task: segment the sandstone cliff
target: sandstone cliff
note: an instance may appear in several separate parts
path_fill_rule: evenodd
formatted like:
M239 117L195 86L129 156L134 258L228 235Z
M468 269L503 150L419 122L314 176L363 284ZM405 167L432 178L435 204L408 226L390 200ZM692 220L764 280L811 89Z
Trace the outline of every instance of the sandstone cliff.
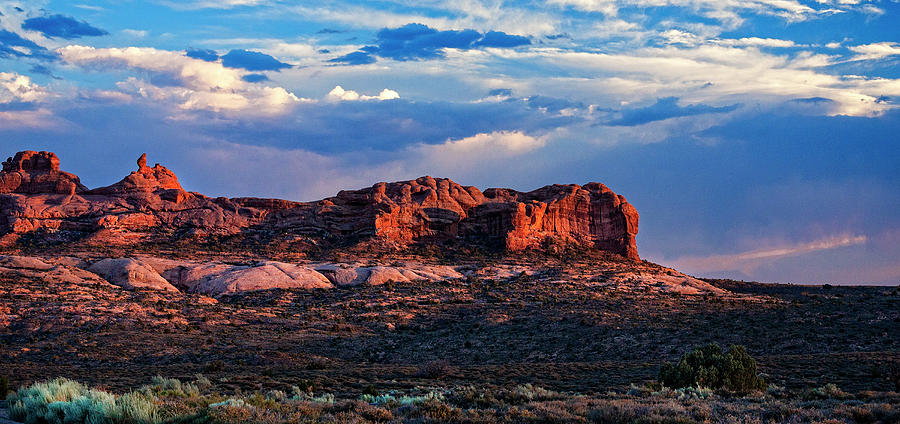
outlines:
M550 185L527 193L506 189L480 189L460 185L448 179L423 177L410 181L376 184L370 188L340 192L336 196L315 202L304 203L273 199L239 198L212 198L183 190L173 172L160 165L148 168L145 154L138 161L138 170L111 186L90 190L82 185L77 176L59 170L59 159L52 152L19 152L5 162L0 177L0 241L9 247L20 243L23 236L31 235L63 245L88 243L117 244L164 243L179 240L195 240L212 243L224 237L237 237L255 241L280 239L304 240L308 246L347 245L366 240L384 240L400 247L414 243L459 240L472 243L497 242L509 251L520 251L562 244L612 252L635 260L639 259L635 238L638 231L638 213L624 198L599 183L580 185Z

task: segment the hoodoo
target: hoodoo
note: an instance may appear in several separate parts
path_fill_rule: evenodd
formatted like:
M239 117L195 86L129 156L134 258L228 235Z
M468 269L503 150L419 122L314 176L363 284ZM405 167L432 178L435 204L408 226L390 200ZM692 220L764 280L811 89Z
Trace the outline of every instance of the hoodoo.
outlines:
M56 243L74 243L101 238L104 243L123 244L162 243L190 238L212 242L217 237L243 237L254 240L273 240L279 235L303 238L316 245L346 246L367 240L384 240L399 248L415 243L441 243L450 240L503 246L513 252L562 245L607 251L637 260L636 238L639 218L636 208L601 183L550 185L528 192L494 188L481 190L442 178L422 177L415 180L377 184L365 189L339 192L336 196L314 202L303 203L274 199L238 198L212 198L184 191L173 172L161 165L147 166L146 153L137 160L138 169L119 182L110 186L89 190L81 184L77 176L59 170L59 159L52 152L19 152L5 162L0 177L0 234L5 245L15 244L21 235L37 231L54 231Z

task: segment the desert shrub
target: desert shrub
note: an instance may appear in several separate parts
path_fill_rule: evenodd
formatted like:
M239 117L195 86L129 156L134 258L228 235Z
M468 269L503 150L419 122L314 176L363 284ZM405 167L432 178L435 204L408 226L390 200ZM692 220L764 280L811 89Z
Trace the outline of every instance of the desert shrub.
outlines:
M159 422L158 408L151 398L141 393L131 393L117 397L114 395L100 390L88 389L79 383L61 378L52 381L36 383L30 386L21 388L15 395L10 397L10 418L30 424L44 423L53 424L71 424L84 423L91 424L122 423L145 424Z
M497 397L493 391L477 388L474 386L466 386L452 389L449 396L449 401L455 405L465 408L490 408L498 406L502 403Z
M334 404L335 400L335 396L330 393L324 393L317 396L311 393L305 393L305 392L295 396L291 399L295 400L314 403L325 404Z
M193 383L199 390L199 391L203 391L208 389L212 387L212 382L208 378L201 374L195 374L195 379Z
M448 362L439 360L440 361L435 361L429 362L421 366L416 373L417 377L432 379L439 379L449 374L452 369Z
M807 400L836 399L845 399L849 397L849 395L832 383L828 383L823 386L809 390L803 393L803 398Z
M677 364L666 363L661 367L658 379L663 385L674 388L697 387L704 387L714 389L726 389L734 392L743 393L755 390L764 390L767 385L758 374L756 362L746 351L743 346L732 345L725 353L718 344L709 344L684 355Z
M292 392L295 394L302 392L305 393L311 393L316 391L318 385L314 381L302 379L294 386L292 386Z
M229 398L224 401L216 403L210 404L209 407L212 408L228 407L237 408L243 408L247 406L247 403L242 399Z
M413 396L405 395L397 397L390 394L384 394L376 396L368 395L365 394L361 395L360 400L367 403L375 405L392 407L397 407L417 405L434 400L442 402L444 398L443 394L436 392L430 392L426 394L418 396Z
M359 420L354 421L348 418L353 416L357 416L369 421L378 422L386 422L394 419L392 412L384 408L366 403L361 401L345 401L333 406L333 411L339 413L336 414L337 422L360 422ZM338 418L343 415L347 418L342 419Z
M370 384L363 390L362 394L364 395L368 395L378 397L379 393L376 388L372 385Z
M685 424L694 423L697 421L692 419L683 408L675 405L661 404L652 405L627 401L615 401L611 402L604 402L589 413L587 418L591 422L601 424L634 423Z
M504 392L502 396L504 400L511 404L518 404L536 401L541 401L552 400L562 398L559 393L536 386L529 383L522 385L517 385L514 389Z
M200 390L196 384L192 383L184 383L175 378L168 378L156 376L151 379L151 384L145 386L140 390L146 393L159 396L186 397L194 397L199 396Z
M160 421L159 418L158 407L151 397L139 392L132 392L120 396L116 398L112 409L108 412L108 416L118 423L126 422L133 423L155 423Z
M220 360L216 360L211 362L206 363L204 367L204 372L220 372L225 370L226 366L224 361Z

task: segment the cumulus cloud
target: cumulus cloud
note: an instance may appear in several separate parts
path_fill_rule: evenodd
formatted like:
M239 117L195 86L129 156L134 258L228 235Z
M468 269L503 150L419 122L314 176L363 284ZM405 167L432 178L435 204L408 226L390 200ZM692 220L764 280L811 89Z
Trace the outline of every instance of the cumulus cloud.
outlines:
M339 85L330 91L326 97L327 100L336 101L378 100L378 101L399 99L400 97L396 91L385 88L377 96L361 95L353 90L346 90Z
M132 77L120 83L120 88L131 90L141 96L157 100L175 101L184 110L241 111L248 114L274 114L286 112L291 106L301 101L297 96L281 87L271 87L248 83L244 78L246 74L239 70L225 67L220 63L191 58L180 52L138 47L97 49L92 47L73 45L57 50L64 61L90 69L128 68L151 72L175 81L177 85L166 84L158 86L150 82Z
M448 160L453 161L459 159L459 155L466 154L483 153L489 151L505 155L509 154L514 155L525 153L543 147L546 143L546 138L537 138L518 131L499 131L488 133L481 133L468 137L456 140L448 140L442 144L418 148L430 150L429 154L438 157L444 157Z
M22 25L22 29L36 31L41 33L48 38L57 37L65 39L74 39L86 36L101 36L108 35L108 32L92 26L84 21L79 21L71 17L57 14L26 19Z
M373 63L376 56L401 61L444 58L444 49L451 48L465 50L477 48L511 48L532 44L527 37L496 31L489 31L483 34L471 29L459 30L445 30L441 31L420 23L410 23L397 28L384 28L377 33L377 40L375 45L366 46L357 51L332 59L332 62L354 65Z
M40 101L48 97L48 92L42 87L36 84L32 83L29 77L15 73L9 72L0 72L0 104L24 102L28 103Z

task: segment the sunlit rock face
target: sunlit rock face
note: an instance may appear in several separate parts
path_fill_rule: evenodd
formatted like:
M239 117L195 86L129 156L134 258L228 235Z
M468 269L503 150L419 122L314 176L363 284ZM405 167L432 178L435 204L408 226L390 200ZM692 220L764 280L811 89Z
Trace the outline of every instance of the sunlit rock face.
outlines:
M372 235L399 242L411 242L427 238L444 239L456 238L471 239L490 237L500 239L508 250L540 249L551 242L576 245L604 250L639 260L635 239L638 229L638 212L623 198L598 182L585 185L551 185L529 192L520 192L508 189L488 189L483 192L474 187L460 185L448 179L422 177L412 181L379 183L368 189L340 192L337 196L318 202L316 213L330 229L345 234Z
M88 189L81 184L79 178L72 174L60 171L60 161L54 153L50 152L22 151L3 162L0 174L0 193L38 194L42 193L65 194L72 194L84 192Z
M50 152L21 152L4 163L0 178L0 241L8 245L17 243L22 235L42 231L52 232L56 243L126 245L194 240L208 242L224 237L241 238L260 244L290 237L303 239L308 247L346 246L369 240L378 240L400 249L414 243L447 243L501 246L509 251L540 250L562 246L604 250L637 260L636 238L639 216L634 207L601 183L552 185L528 192L494 188L483 191L471 186L462 186L448 179L423 177L410 181L377 184L361 190L341 191L336 196L315 202L304 203L273 199L241 198L212 198L183 190L175 174L160 164L148 167L146 154L137 159L138 169L115 184L91 190L81 185L77 176L60 171L58 157Z

